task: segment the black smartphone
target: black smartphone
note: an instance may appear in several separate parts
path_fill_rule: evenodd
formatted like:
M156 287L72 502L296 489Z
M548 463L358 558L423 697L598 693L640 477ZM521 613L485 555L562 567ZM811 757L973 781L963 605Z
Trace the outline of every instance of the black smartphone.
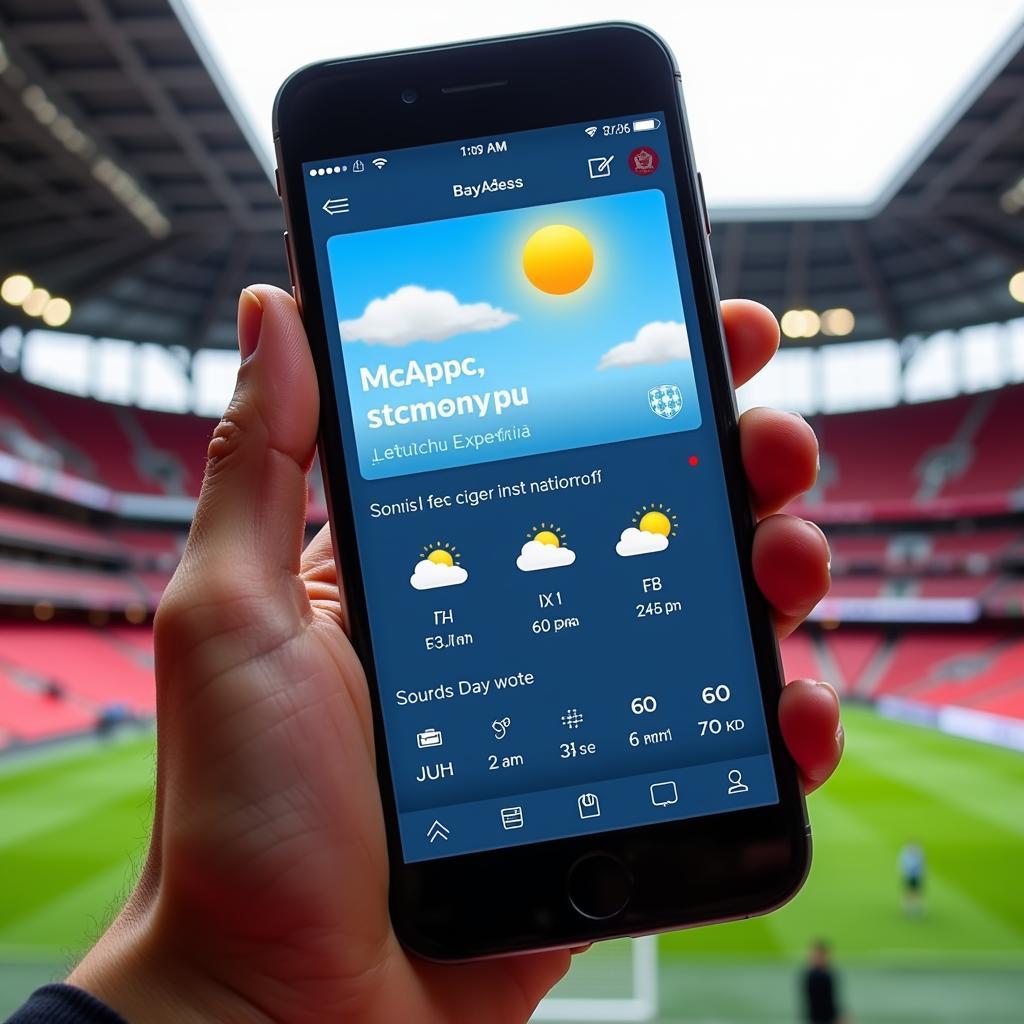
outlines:
M753 518L741 468L734 400L708 240L710 231L672 54L654 33L632 24L604 25L315 64L289 77L276 98L274 124L291 275L318 369L321 391L321 457L355 645L369 677L382 799L389 840L391 917L402 942L427 958L464 959L657 931L763 913L792 897L809 870L809 830L798 776L779 735L776 711L782 680L771 616L751 577Z

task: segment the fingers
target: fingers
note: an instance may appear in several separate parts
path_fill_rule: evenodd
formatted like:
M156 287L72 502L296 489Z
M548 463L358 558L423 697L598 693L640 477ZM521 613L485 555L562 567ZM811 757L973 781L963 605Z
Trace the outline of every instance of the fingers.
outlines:
M734 384L737 388L745 383L767 364L778 348L780 336L778 324L770 310L759 303L743 299L733 299L722 302L721 311Z
M798 518L782 514L771 516L760 523L755 532L752 555L754 577L760 589L775 611L776 625L780 638L788 636L827 592L830 584L830 552L825 536L816 525Z
M743 463L758 517L774 513L813 486L818 473L818 444L814 432L808 423L798 415L765 408L747 410L740 418L740 438Z
M232 399L208 446L209 461L184 563L207 576L220 570L244 581L256 579L263 581L297 573L306 509L306 474L314 452L318 412L318 394L315 374L305 334L293 299L283 291L262 284L242 291L239 303L239 346L243 357Z
M836 768L842 755L845 737L840 718L840 702L835 690L827 683L801 679L792 682L784 689L779 701L779 719L782 735L791 754L798 766L807 792L811 792L827 780Z

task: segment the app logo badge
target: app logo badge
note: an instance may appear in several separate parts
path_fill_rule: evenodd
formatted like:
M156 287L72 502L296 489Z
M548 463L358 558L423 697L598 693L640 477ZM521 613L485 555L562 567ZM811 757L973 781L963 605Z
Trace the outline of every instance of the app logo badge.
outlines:
M638 175L645 176L653 173L657 170L660 161L656 152L651 147L643 146L632 151L629 156L628 161L631 170Z
M675 384L662 384L650 389L648 393L648 401L651 411L661 418L668 420L675 418L683 408L683 401L682 392L679 386Z

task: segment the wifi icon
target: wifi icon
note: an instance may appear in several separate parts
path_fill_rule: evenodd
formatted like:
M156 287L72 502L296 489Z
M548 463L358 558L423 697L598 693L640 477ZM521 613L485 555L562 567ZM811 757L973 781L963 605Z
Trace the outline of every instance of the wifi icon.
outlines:
M591 138L595 136L598 130L597 126L590 126L585 129L585 133Z
M371 161L374 167L379 170L384 168L388 162L387 158L379 157Z

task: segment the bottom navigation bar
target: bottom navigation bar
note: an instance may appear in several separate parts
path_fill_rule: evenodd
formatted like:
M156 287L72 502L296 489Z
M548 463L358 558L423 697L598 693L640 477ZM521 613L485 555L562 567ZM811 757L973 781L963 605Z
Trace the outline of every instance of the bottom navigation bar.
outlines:
M412 862L658 823L771 804L778 800L770 756L764 755L666 771L410 812L399 815L405 861Z

